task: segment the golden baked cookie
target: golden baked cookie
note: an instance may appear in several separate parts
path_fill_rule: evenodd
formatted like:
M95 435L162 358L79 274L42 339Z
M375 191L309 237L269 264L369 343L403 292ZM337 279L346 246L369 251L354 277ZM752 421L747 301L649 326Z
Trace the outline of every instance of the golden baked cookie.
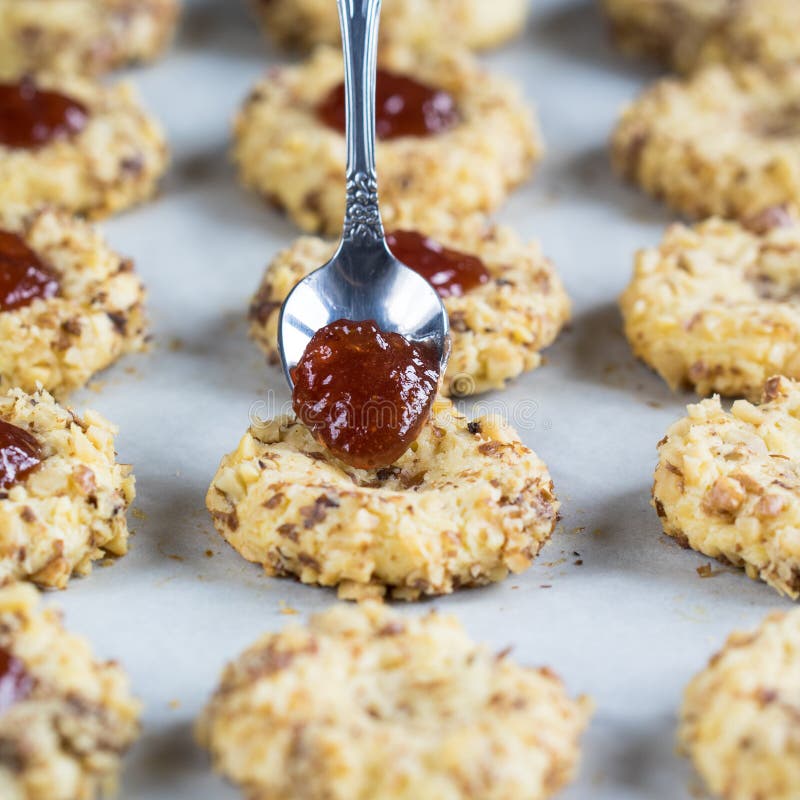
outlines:
M772 614L754 631L733 633L707 666L687 686L680 715L679 740L682 751L690 757L711 795L727 800L796 800L800 791L800 740L797 734L798 702L800 695L800 609L789 612Z
M0 521L0 586L24 578L43 586L64 588L72 574L89 574L94 560L126 554L128 537L126 512L135 495L130 466L116 463L114 447L115 428L96 412L86 411L82 418L70 409L60 406L44 391L29 395L19 390L13 390L0 398ZM20 461L20 447L30 458Z
M482 0L387 0L382 5L380 28L382 37L386 40L401 42L421 47L439 42L444 36L448 42L474 49L482 49L496 46L518 35L524 27L529 7L528 0L499 0L490 4ZM307 48L319 44L338 45L340 40L339 21L336 4L321 0L253 0L253 4L261 18L268 33L282 44Z
M765 380L776 373L800 379L800 221L779 206L748 220L745 225L714 218L692 227L676 224L669 228L659 246L638 252L633 278L620 299L626 335L635 353L660 374L672 388L691 386L704 396L713 392L758 400Z
M502 388L508 380L542 364L541 350L552 343L570 316L570 303L560 279L550 261L543 256L538 243L524 244L512 230L473 219L438 232L426 227L424 233L446 249L480 258L488 274L486 282L460 295L454 294L443 298L451 323L451 354L442 388L444 394L461 396ZM267 268L250 308L250 334L273 363L278 363L277 334L280 305L297 282L332 257L336 243L312 237L302 237L276 256Z
M19 584L0 590L0 745L0 796L6 800L93 800L109 796L116 786L121 757L138 736L140 705L131 695L127 677L119 665L111 661L97 661L85 640L64 630L59 613L51 608L39 608L39 594L32 586Z
M419 800L424 797L457 800L540 800L552 796L573 777L579 757L579 739L591 712L591 702L585 697L573 700L552 670L523 667L474 643L455 618L432 613L415 617L403 616L379 604L369 603L361 607L340 605L313 617L307 627L292 626L277 634L266 634L226 668L220 685L197 724L198 739L211 753L215 768L239 786L250 800Z
M449 94L431 102L449 121L449 126L427 135L402 135L377 141L377 160L382 213L387 226L398 220L429 220L429 214L461 216L469 212L493 210L504 200L510 189L526 179L542 152L542 144L533 115L514 86L482 69L470 54L456 50L416 50L386 45L379 55L380 68ZM285 210L304 231L337 234L341 231L345 204L344 180L346 151L343 132L323 121L320 110L343 80L342 55L336 48L320 47L304 64L274 68L251 92L236 119L234 155L244 184Z
M392 467L375 470L354 469L337 460L313 439L308 429L290 416L251 426L234 451L224 457L205 499L219 533L247 560L262 564L269 575L294 576L305 583L339 587L340 597L353 599L390 594L396 598L412 600L420 596L446 594L460 587L487 584L526 570L555 527L559 505L545 464L520 442L516 432L488 416L469 423L447 400L438 400L418 440Z
M688 70L696 64L698 53L708 32L731 12L732 0L600 0L600 4L609 22L612 37L619 48L629 55L656 59L681 70Z
M32 393L39 385L60 396L85 384L93 374L107 367L123 354L143 350L147 337L147 323L143 307L145 290L130 261L113 252L98 233L88 224L57 210L43 209L28 213L0 209L0 393L16 387ZM31 281L31 268L36 270L37 280Z
M766 66L800 62L800 5L794 0L602 0L602 5L610 22L613 38L622 50L632 55L654 57L681 71L687 72L705 64L717 63L734 64L753 63Z
M782 376L768 379L760 406L741 399L734 402L730 411L724 411L718 396L688 407L688 415L673 425L659 444L659 459L653 489L653 501L666 533L684 546L746 570L749 577L762 579L779 592L795 599L800 595L800 541L795 533L800 525L800 384Z
M161 54L171 39L174 32L179 10L179 0L23 0L0 0L0 76L7 78L42 71L76 74L97 74L132 63L152 60Z
M167 146L159 126L143 109L132 86L128 83L106 86L78 77L40 75L34 80L27 78L16 84L0 84L0 200L0 207L18 206L33 209L45 204L57 205L71 212L98 217L126 208L149 198L154 192L167 163ZM54 112L61 108L65 111L59 116Z
M800 64L768 72L756 67L727 68L718 66L708 67L683 80L669 78L658 81L625 110L612 137L612 157L616 171L677 210L693 217L717 216L743 218L775 205L800 203L800 130L796 109L800 101Z

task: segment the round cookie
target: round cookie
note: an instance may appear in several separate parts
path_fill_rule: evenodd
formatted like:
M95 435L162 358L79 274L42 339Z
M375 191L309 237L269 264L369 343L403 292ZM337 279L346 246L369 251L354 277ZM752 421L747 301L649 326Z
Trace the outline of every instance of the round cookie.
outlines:
M0 144L0 207L20 206L32 210L44 204L53 204L72 212L97 217L121 210L152 197L167 163L167 146L160 128L141 107L132 85L128 83L107 86L77 77L57 77L53 75L38 75L34 83L26 78L28 88L55 92L80 104L86 111L85 124L70 135L61 136L38 147L23 147Z
M491 279L460 296L452 295L443 300L451 322L451 353L442 388L444 394L461 396L502 388L507 380L542 364L541 350L553 342L570 315L570 303L562 284L550 261L543 256L537 243L524 244L510 228L486 224L483 220L473 219L438 232L425 228L424 233L445 247L480 258ZM336 248L336 243L312 237L302 237L276 256L267 269L250 307L250 334L273 363L278 363L277 334L280 305L297 282L330 259Z
M452 128L425 136L405 136L377 141L377 158L381 207L385 224L390 225L396 220L429 219L429 214L462 216L471 211L489 211L499 206L511 188L525 179L542 153L542 143L532 114L513 85L484 71L468 53L428 49L423 51L384 45L379 55L380 67L448 92L455 102L457 118ZM338 235L341 230L345 205L344 181L346 153L344 134L320 120L317 108L343 80L342 54L337 49L322 46L304 64L274 68L251 92L236 120L234 154L243 183L283 210L305 231Z
M0 681L3 690L0 699L0 795L7 800L87 800L109 796L116 786L122 755L138 736L140 704L131 696L127 676L115 662L96 660L86 641L65 631L58 611L39 608L39 595L33 587L19 584L0 590Z
M39 297L24 305L5 308L4 297L0 295L0 393L16 387L32 393L39 385L60 396L85 384L93 374L107 367L123 354L143 350L147 339L147 323L143 307L145 290L131 263L113 252L98 233L88 224L57 210L43 209L27 214L8 209L0 212L0 284L4 275L3 240L11 233L12 246L21 239L57 280L59 288L55 296Z
M800 27L800 5L794 0L738 0L720 23L712 27L698 52L697 64L721 63L734 64L753 63L767 67L800 63L800 37L796 34Z
M795 599L800 597L800 538L795 534L800 527L800 384L783 377L773 377L766 382L761 405L738 399L729 411L724 411L718 396L688 407L688 415L673 425L659 444L659 459L653 489L653 501L666 533L684 546L744 569L750 577L762 579L779 592Z
M613 38L622 50L632 55L654 57L685 73L702 65L714 63L736 64L751 63L768 66L799 62L800 58L800 40L795 33L800 27L800 6L794 0L667 0L602 0L602 6L610 22Z
M389 594L409 601L424 595L447 594L460 587L487 584L526 570L555 527L559 505L545 464L520 442L515 431L488 417L469 422L446 400L438 400L418 440L392 467L375 470L356 470L333 458L293 416L253 425L233 452L225 456L205 498L218 532L246 559L263 565L268 575L295 576L304 583L339 587L339 597L354 599Z
M528 0L502 0L489 4L482 0L388 0L382 5L380 28L383 39L421 47L437 43L444 35L449 43L475 49L482 49L496 46L518 35L523 29L528 11ZM253 0L254 5L268 33L281 43L306 48L320 44L338 45L340 41L339 19L336 4L320 0Z
M126 512L135 495L133 478L129 465L116 464L114 446L115 428L96 412L86 411L82 419L72 410L60 406L44 391L29 395L13 389L0 399L0 423L7 423L30 434L38 445L42 463L12 485L0 489L0 585L27 578L41 586L64 588L72 574L88 575L94 560L126 554L129 534L126 519Z
M794 800L800 785L800 740L797 735L798 697L800 693L800 610L769 615L755 632L734 632L706 668L687 685L680 717L679 740L682 751L690 757L711 795L727 800L752 800L757 797L772 800Z
M631 56L655 58L677 69L687 70L695 65L699 50L710 29L719 23L730 12L731 0L600 0L600 4L608 20L613 40L622 51Z
M695 218L716 215L731 218L745 218L776 205L800 203L800 129L796 109L800 101L800 64L768 72L755 67L727 68L714 66L703 69L686 80L661 79L625 110L612 137L612 157L616 171L677 210Z
M72 74L97 74L132 63L152 60L164 50L173 35L179 11L179 0L37 0L33 3L16 0L0 0L0 76L8 78L44 71Z
M635 353L661 375L671 387L692 386L703 396L714 392L758 400L765 380L776 373L800 379L800 222L782 208L773 208L742 225L713 218L692 227L672 225L658 247L638 252L633 278L620 299L626 335Z
M368 603L361 607L340 605L313 617L307 627L290 627L281 633L265 635L226 668L220 685L197 724L198 740L210 750L215 768L239 786L250 800L412 800L437 797L452 800L542 800L553 795L572 778L579 757L579 738L588 721L591 704L587 698L571 699L552 670L525 668L472 642L456 619L431 613L420 617L404 617L376 603Z

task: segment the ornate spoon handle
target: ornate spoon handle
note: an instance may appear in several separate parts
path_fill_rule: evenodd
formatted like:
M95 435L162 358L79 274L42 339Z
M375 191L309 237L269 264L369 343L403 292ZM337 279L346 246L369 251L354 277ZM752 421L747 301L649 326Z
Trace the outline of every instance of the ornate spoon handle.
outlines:
M385 238L379 210L375 158L375 102L377 45L381 0L338 0L338 4L343 44L345 75L347 160L346 185L346 207L342 241L361 244L382 243Z

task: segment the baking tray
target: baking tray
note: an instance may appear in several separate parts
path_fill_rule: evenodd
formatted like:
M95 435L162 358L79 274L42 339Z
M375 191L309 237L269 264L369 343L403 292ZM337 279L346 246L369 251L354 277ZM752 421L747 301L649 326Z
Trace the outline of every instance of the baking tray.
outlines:
M560 270L574 303L574 322L547 354L547 365L498 392L461 404L504 414L551 467L564 518L532 569L502 584L400 609L409 613L433 607L459 616L473 636L499 649L512 645L518 662L553 666L573 693L590 693L598 707L584 742L580 777L562 796L567 800L678 800L693 796L691 770L673 751L676 714L683 686L733 628L755 624L771 609L790 606L772 590L716 563L711 578L701 579L695 569L709 561L665 538L649 501L657 441L692 397L673 394L632 356L622 334L615 299L629 278L635 249L656 242L671 217L662 207L619 183L610 172L605 144L619 108L657 73L612 52L594 4L577 0L536 0L528 31L516 43L483 57L492 68L516 76L540 114L549 152L534 180L515 194L498 218L541 242ZM149 288L156 344L148 355L127 358L73 398L75 407L94 407L120 425L119 458L135 466L139 494L130 521L135 530L130 555L46 599L65 608L68 627L89 637L99 654L122 661L145 705L142 738L127 758L121 796L127 800L226 800L239 794L212 775L205 755L193 742L192 722L216 684L222 666L264 631L277 629L334 603L334 592L265 577L218 538L204 509L204 494L222 455L236 446L252 415L282 410L289 398L280 371L267 366L246 335L245 310L267 260L297 234L291 223L239 187L228 156L230 119L247 90L269 64L288 57L267 47L242 0L188 1L182 32L167 60L133 74L148 105L166 125L174 160L159 200L103 225L111 244L134 259Z

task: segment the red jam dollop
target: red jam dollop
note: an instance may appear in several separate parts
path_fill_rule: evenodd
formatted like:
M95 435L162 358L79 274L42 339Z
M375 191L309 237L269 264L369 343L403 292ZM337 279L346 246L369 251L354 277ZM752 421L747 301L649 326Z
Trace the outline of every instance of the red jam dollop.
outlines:
M373 320L358 322L341 319L322 328L312 337L298 365L292 369L293 390L293 407L298 417L335 456L354 467L368 469L387 466L397 460L417 437L429 415L438 385L439 363L433 350L411 342L400 334L382 331Z
M457 297L489 281L490 276L482 260L474 256L446 248L436 241L417 232L400 230L387 234L386 240L390 250L399 260L428 280L442 298Z
M42 451L38 440L30 433L10 423L0 420L0 489L8 489L20 482L39 467L42 461Z
M0 715L29 695L33 687L33 681L27 671L23 662L4 648L0 647Z
M17 234L0 229L0 311L9 311L28 305L35 299L53 297L59 292L60 286L57 276Z
M385 140L408 136L421 137L440 133L449 129L457 122L458 116L454 98L450 93L424 84L412 78L378 68L376 95L376 137ZM344 133L346 128L344 83L334 87L318 107L318 115L325 124Z
M58 92L37 88L32 80L24 79L17 83L0 83L0 144L12 148L36 149L56 140L67 138L80 132L85 126L88 119L88 110L81 102Z

